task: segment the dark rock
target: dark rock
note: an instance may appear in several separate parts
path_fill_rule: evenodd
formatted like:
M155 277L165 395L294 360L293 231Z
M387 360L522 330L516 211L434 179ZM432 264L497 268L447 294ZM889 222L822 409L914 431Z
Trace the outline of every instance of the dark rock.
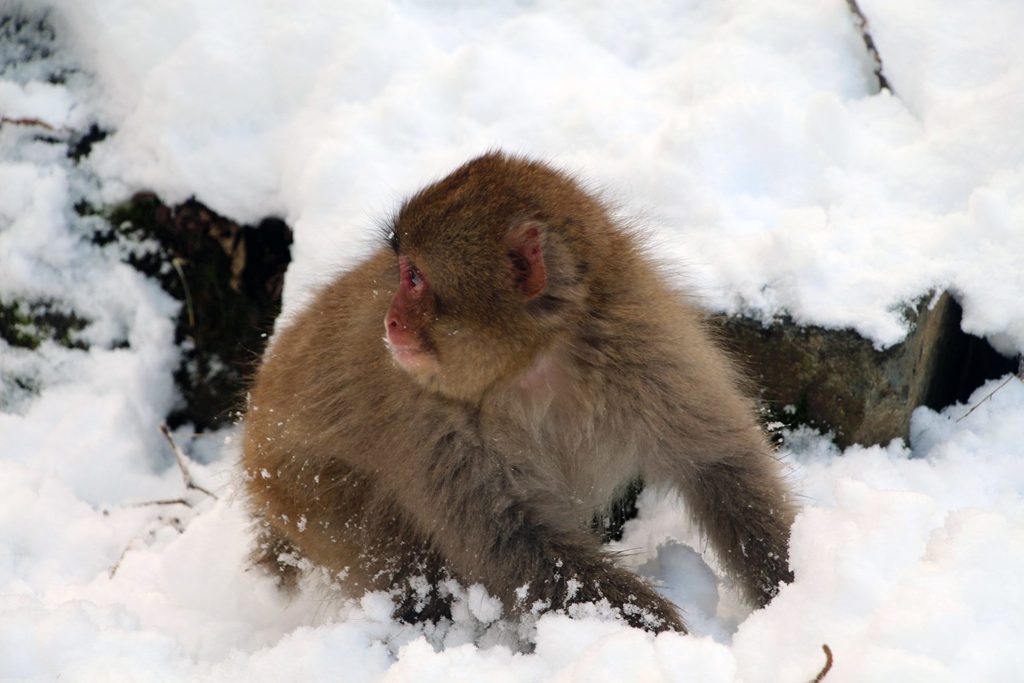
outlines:
M800 325L785 317L766 325L746 317L711 316L712 327L718 329L724 345L734 353L758 388L769 420L791 426L802 423L834 432L837 445L886 443L896 437L907 439L911 412L921 404L938 409L958 400L963 400L985 380L1013 371L1017 362L999 355L982 339L965 334L960 330L961 308L948 293L944 293L930 306L931 296L906 311L911 330L903 343L878 351L871 342L852 331Z
M95 144L104 140L108 135L108 131L102 129L93 123L85 133L74 132L68 142L67 157L76 162L80 161L91 153L92 149Z
M97 245L115 243L119 255L142 272L156 279L169 294L183 303L174 339L182 349L183 362L175 376L184 400L181 408L167 418L173 424L189 420L198 428L215 427L231 420L231 412L243 404L246 381L260 354L278 311L284 272L290 260L291 231L282 221L269 217L255 226L242 226L191 200L174 208L163 205L153 194L142 194L111 210L90 205L84 197L76 196L73 230L92 234ZM63 83L82 76L68 51L62 49L48 9L33 3L9 3L0 9L0 77L20 83ZM78 332L90 324L62 301L0 301L0 340L17 349L34 351L47 339L76 350L88 348ZM3 119L0 123L21 126L35 131L35 140L65 146L72 172L109 133L94 123L85 130L56 129L54 123L32 119ZM13 387L6 395L0 391L0 407L12 405L41 387L41 378L19 369L1 368L0 388Z
M154 195L143 192L109 213L110 231L95 236L98 243L120 240L132 245L155 241L157 249L128 250L127 261L142 272L155 278L166 292L183 303L176 328L176 340L183 349L183 362L175 377L184 398L184 406L169 417L171 425L187 421L201 429L231 423L235 412L243 407L245 387L278 314L284 273L290 260L291 230L282 220L268 217L255 226L241 225L219 215L193 199L173 208L165 205Z

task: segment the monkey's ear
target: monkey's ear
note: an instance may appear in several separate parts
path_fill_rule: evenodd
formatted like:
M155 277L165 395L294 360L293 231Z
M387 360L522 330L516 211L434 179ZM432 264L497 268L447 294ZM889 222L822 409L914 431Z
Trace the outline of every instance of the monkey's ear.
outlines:
M527 299L533 299L544 292L547 282L546 270L542 246L541 224L534 221L526 221L513 228L504 239L509 260L517 286Z

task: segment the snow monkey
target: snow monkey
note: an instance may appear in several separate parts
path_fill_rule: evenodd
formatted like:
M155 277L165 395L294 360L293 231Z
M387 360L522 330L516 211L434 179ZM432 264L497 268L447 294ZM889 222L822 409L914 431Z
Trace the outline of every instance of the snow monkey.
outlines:
M396 597L396 618L426 621L446 614L445 577L483 585L512 615L606 599L630 625L653 630L686 630L677 608L634 573L617 565L588 524L635 480L675 486L720 559L754 605L765 605L792 576L788 566L788 537L795 510L780 471L730 364L702 327L701 317L659 272L635 235L613 220L605 206L570 177L542 163L493 151L473 160L406 200L387 226L387 243L324 288L275 338L251 387L243 453L248 495L258 531L256 560L288 575L288 557L301 556L335 574L351 591L388 590Z

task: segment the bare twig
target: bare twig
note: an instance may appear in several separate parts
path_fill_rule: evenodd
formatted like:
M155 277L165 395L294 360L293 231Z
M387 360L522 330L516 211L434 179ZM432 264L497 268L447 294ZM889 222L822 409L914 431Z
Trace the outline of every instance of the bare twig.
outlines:
M190 291L182 266L186 261L179 257L174 257L171 261L172 265L179 277L183 287L186 301L186 308L190 327L195 329L195 321L194 308Z
M168 499L154 500L128 504L125 507L135 507L158 506L171 505L180 504L190 508L194 506L190 502L183 498L178 498L174 499Z
M111 568L109 572L109 578L113 579L119 569L121 563L132 544L131 540L124 548L115 563Z
M957 423L961 422L977 409L981 405L992 398L994 395L1008 384L1014 379L1018 379L1024 382L1024 357L1022 357L1019 364L1017 373L1010 376L1004 381L975 404L964 414L956 420Z
M118 558L109 571L109 578L113 579L118 571L128 551L132 549L136 546L138 541L147 533L152 538L154 534L154 527L145 528L134 535L126 544ZM150 505L179 504L183 504L190 508L193 506L183 499L177 499L173 500L163 500L146 502L126 505L125 507L140 507ZM180 534L183 530L180 519L175 516L168 518L162 515L158 515L155 523L170 525Z
M166 438L170 444L183 478L186 488L198 491L216 500L217 496L205 488L195 482L186 464L186 457L174 440L166 424L160 424L160 430Z
M874 64L874 73L878 80L880 90L886 90L893 92L892 88L883 71L882 61L879 52L872 36L869 31L868 24L868 20L861 10L856 0L847 0L847 4L851 13L853 16L855 25L861 35L864 45Z
M181 473L184 485L187 490L195 490L216 500L217 496L207 489L196 483L191 474L186 463L186 457L175 441L167 425L161 423L160 430L171 446L176 462ZM157 506L182 505L188 508L193 509L193 503L182 496L177 498L159 499L125 504L124 507L135 508ZM126 554L137 541L138 535L129 541L112 567L109 572L109 578L114 578ZM158 520L164 523L171 523L180 533L180 520L176 517L172 517L168 520L159 514Z
M0 116L0 126L7 124L22 126L31 126L40 127L55 132L67 130L63 128L59 129L48 123L38 118L30 117L12 117Z
M824 666L811 682L812 683L821 683L832 667L833 663L833 655L831 649L827 644L823 644L822 649L826 657L826 661Z

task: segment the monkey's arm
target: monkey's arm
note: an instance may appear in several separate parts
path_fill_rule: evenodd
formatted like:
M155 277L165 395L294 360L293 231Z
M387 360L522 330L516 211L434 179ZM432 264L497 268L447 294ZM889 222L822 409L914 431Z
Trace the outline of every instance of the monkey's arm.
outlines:
M698 464L691 476L680 482L680 487L693 515L707 535L718 555L743 586L748 599L757 606L764 606L777 594L782 584L792 582L793 575L788 565L788 545L794 510L771 455L765 447L754 447L745 452L724 454L719 458Z
M761 607L777 594L780 584L792 582L793 576L788 566L790 529L796 512L792 494L784 479L783 469L769 447L757 422L755 407L744 395L743 383L727 357L717 348L699 320L699 314L666 288L649 297L672 314L659 317L638 303L634 310L648 311L646 318L630 318L634 309L624 308L618 329L632 331L624 340L605 333L606 344L625 360L616 366L617 372L605 372L610 405L628 407L633 441L638 444L645 483L666 483L681 492L692 516L731 575L739 581L749 602Z
M784 480L781 466L772 453L745 402L737 393L705 386L710 395L700 402L691 399L674 404L666 416L659 442L645 468L647 481L665 480L680 490L694 518L731 574L739 580L748 599L757 606L763 606L778 593L781 584L792 582L793 576L788 566L789 535L796 509Z
M669 629L686 631L675 607L635 574L615 565L601 550L595 538L584 531L551 521L559 517L543 513L551 504L548 494L501 463L497 456L459 436L440 439L419 475L405 484L423 488L419 493L431 502L408 511L454 569L464 580L481 582L513 612L527 612L539 605L543 609L561 609L577 603L606 600L633 626L659 631Z

